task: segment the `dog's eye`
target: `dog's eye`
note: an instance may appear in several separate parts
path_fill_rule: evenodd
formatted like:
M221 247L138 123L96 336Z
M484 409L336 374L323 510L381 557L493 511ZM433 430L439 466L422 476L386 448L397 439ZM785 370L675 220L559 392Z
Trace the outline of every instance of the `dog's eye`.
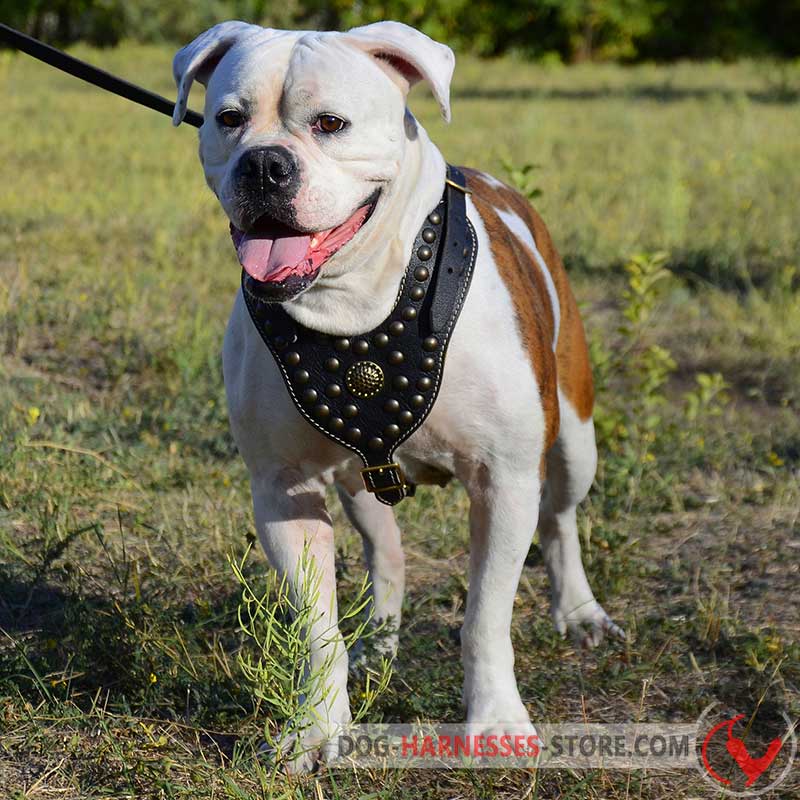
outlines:
M321 114L316 121L315 128L325 133L335 133L341 131L346 125L346 121L332 114Z
M242 126L244 119L243 115L240 111L233 109L225 109L217 114L216 119L220 125L231 128L236 128Z

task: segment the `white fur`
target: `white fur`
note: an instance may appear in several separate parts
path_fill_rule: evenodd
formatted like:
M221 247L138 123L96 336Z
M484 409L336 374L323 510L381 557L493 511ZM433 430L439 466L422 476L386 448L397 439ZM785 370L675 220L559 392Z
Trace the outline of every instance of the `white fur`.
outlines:
M341 198L325 198L326 190L345 197L348 210L373 180L381 183L384 194L371 221L325 265L318 281L284 307L295 319L318 330L349 335L371 329L390 312L418 228L442 194L446 162L405 106L407 75L393 76L374 58L375 47L414 64L442 103L453 67L441 46L396 23L384 23L347 34L331 34L237 31L244 36L228 47L209 80L200 150L208 181L226 210L226 176L241 146L278 141L292 147L307 165L299 212L327 227L344 210L333 208ZM432 468L452 474L464 484L470 496L470 588L462 635L467 720L474 729L497 731L531 725L516 686L510 628L516 586L538 519L553 587L553 614L560 629L589 621L601 633L607 619L591 595L580 562L574 509L591 484L596 459L591 421L581 423L562 401L562 427L552 473L562 489L547 482L540 515L540 466L544 453L544 412L534 372L520 338L512 299L492 260L490 240L475 207L468 198L467 209L477 235L479 252L472 285L451 341L439 396L428 419L395 453L410 480L423 481ZM293 575L305 541L325 574L319 600L320 626L337 628L331 520L325 507L325 485L336 484L348 515L365 540L376 618L400 621L404 580L403 550L393 512L362 490L359 458L312 428L294 409L275 363L256 330L238 292L225 336L223 362L232 433L250 472L257 532L271 563L284 575ZM349 719L346 660L339 637L315 643L312 662L335 656L330 692L318 703L314 723L303 742L324 758L332 755L330 740ZM300 122L302 112L332 103L356 120L353 139L326 150L312 142ZM245 95L257 106L251 125L234 144L212 124L219 104ZM547 279L549 272L513 217L505 222L532 250ZM175 61L202 73L192 44ZM196 45L205 53L225 28ZM176 66L181 92L189 90ZM395 635L386 644L391 653L398 643ZM294 764L300 769L311 765L307 758ZM556 316L557 295L550 293Z
M516 212L497 209L498 215L511 231L531 252L541 272L546 285L554 320L554 333L552 347L555 352L558 341L560 328L560 305L556 288L551 273L537 247L532 232Z

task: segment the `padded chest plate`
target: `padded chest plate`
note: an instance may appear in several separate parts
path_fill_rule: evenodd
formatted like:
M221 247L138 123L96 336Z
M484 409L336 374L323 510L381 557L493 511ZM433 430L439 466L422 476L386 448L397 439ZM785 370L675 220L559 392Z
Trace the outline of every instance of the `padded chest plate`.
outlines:
M447 347L469 287L477 254L477 238L466 216L463 175L454 167L448 167L448 178L442 199L429 215L418 234L390 316L373 330L347 337L333 336L306 328L292 319L280 304L263 301L252 278L243 272L242 291L252 320L279 367L290 396L301 415L321 433L360 455L365 467L361 470L366 488L382 502L391 506L413 493L415 487L406 481L400 466L392 461L393 451L419 427L432 409L441 383Z

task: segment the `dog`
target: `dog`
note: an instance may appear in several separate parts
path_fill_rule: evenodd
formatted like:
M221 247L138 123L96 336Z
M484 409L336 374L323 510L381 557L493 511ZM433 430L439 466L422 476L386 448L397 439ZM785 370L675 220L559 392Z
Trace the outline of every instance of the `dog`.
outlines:
M279 31L232 20L212 27L176 54L173 67L178 93L173 123L180 124L194 80L206 85L204 125L199 130L199 154L207 182L227 215L241 265L267 298L280 303L293 321L326 334L347 337L375 328L392 309L417 231L443 195L446 161L406 106L410 87L427 82L446 122L450 120L449 90L455 59L451 49L403 23L385 21L342 32ZM479 245L472 282L452 336L437 401L422 425L397 449L396 460L414 483L441 483L454 475L470 497L470 584L461 636L467 725L477 733L534 732L516 684L510 630L513 603L523 565L537 527L551 587L551 614L557 630L593 647L606 635L625 637L594 598L582 565L576 511L594 480L597 457L592 417L593 385L583 325L561 261L540 217L520 194L485 173L465 168L467 213ZM325 488L334 484L349 520L364 539L375 619L400 624L404 591L404 557L394 512L363 488L357 455L312 428L293 405L277 365L252 323L241 290L236 297L223 343L223 368L232 434L249 470L258 538L276 572L293 580L306 547L322 575L315 633L337 628L333 532ZM336 734L350 721L347 652L337 637L317 637L312 629L311 669L331 660L330 690L322 693L301 736L299 770L337 756ZM399 640L394 632L383 645L393 655Z

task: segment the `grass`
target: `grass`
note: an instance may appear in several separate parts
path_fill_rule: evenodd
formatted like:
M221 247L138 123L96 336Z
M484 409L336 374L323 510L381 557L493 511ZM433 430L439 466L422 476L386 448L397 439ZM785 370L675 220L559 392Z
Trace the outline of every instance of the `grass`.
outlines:
M330 773L266 788L253 754L263 732L264 711L247 686L236 659L248 644L236 621L241 589L227 562L241 559L254 539L247 477L228 434L219 359L221 337L238 276L222 213L203 182L191 130L20 57L1 53L0 77L5 103L0 155L0 784L7 798L98 798L415 797L649 798L715 796L697 776L586 772ZM648 720L692 720L712 701L747 714L758 704L766 721L800 713L797 589L800 521L800 293L800 233L795 203L800 191L800 73L764 63L562 68L465 60L457 69L452 127L437 121L433 102L419 89L412 105L450 160L502 172L501 162L539 165L525 174L542 193L536 201L567 261L591 337L599 390L600 472L581 517L587 567L597 594L629 633L629 643L582 656L554 635L547 614L547 580L535 545L523 574L513 628L521 692L535 720L629 721L642 705ZM459 487L425 491L398 508L407 548L409 585L399 659L392 682L371 713L374 721L461 720L457 632L465 605L467 552L466 499ZM126 47L78 54L170 96L169 51ZM659 250L668 272L631 319L630 276L623 268L635 252ZM341 596L357 590L363 575L359 542L337 512ZM255 548L244 565L247 580L263 583L265 560ZM798 792L797 769L779 796Z

